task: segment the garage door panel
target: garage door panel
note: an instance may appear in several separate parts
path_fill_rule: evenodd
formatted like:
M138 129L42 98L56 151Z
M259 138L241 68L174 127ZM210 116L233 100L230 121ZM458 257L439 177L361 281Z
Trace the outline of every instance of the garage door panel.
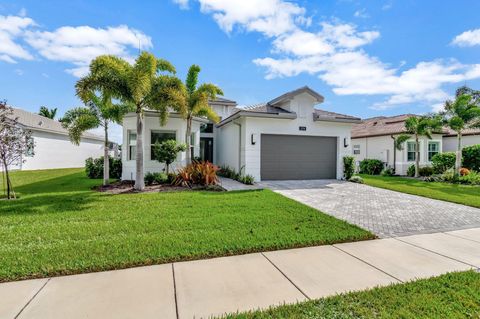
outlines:
M261 134L261 180L268 180L309 179L329 179L336 178L337 141L336 137L301 136L287 135L277 135Z

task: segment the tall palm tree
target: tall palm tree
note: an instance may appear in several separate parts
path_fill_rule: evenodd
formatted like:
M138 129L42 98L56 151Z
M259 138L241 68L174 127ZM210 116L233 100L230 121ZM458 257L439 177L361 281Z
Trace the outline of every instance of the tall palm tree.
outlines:
M136 171L135 190L144 190L143 149L143 141L144 109L159 110L161 126L165 124L171 109L182 112L185 104L184 85L175 75L175 68L167 61L156 58L153 54L146 52L141 52L132 65L122 58L110 55L99 56L90 63L90 74L78 81L76 85L77 96L84 101L88 100L90 92L95 91L103 92L131 107L136 113Z
M99 97L90 92L90 96L87 100L86 107L77 107L67 111L61 120L62 126L68 130L70 139L74 144L79 145L83 133L88 130L100 127L102 127L104 131L104 160L103 181L103 185L108 185L109 181L109 149L108 130L110 123L115 123L120 124L124 115L129 111L128 106L119 104L113 104L111 98L108 94L104 94Z
M475 91L467 87L462 87L457 90L455 100L445 102L444 110L442 113L445 117L445 124L457 133L457 145L455 169L457 174L459 174L462 162L462 134L465 129L476 128L480 128L480 91Z
M50 109L45 106L41 106L38 114L42 116L46 117L50 119L54 119L56 115L57 111L57 108L54 108Z
M414 116L409 118L405 122L405 127L408 133L414 136L415 140L415 177L419 176L420 145L419 138L421 136L425 136L430 139L432 138L432 134L440 130L442 126L442 122L440 116ZM402 137L403 141L406 139Z
M185 141L187 145L187 149L186 156L187 164L191 163L191 152L190 154L191 146L191 135L192 121L195 116L205 117L215 123L219 122L219 117L211 107L208 102L215 99L217 95L223 95L222 90L216 85L208 83L204 83L197 87L198 83L198 75L201 70L198 65L192 65L189 69L185 83L186 93L185 103L186 101L185 116L187 125Z

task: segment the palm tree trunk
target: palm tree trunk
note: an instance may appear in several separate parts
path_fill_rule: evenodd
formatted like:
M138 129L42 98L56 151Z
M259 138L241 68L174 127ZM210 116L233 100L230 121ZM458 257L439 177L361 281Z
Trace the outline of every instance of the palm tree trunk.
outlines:
M191 137L191 132L192 118L190 114L187 118L187 125L186 132L186 136L185 138L187 147L186 158L186 163L188 166L191 162L191 140L190 135Z
M415 164L415 176L416 178L419 177L419 169L420 151L418 135L415 136L416 145L416 149Z
M139 191L143 190L145 186L144 182L143 161L143 117L141 111L141 107L137 107L136 118L136 129L137 133L136 144L136 176L134 188Z
M461 132L457 132L457 146L456 159L455 168L456 174L460 174L460 170L462 162L462 134Z
M105 186L109 184L109 154L108 149L109 151L108 142L108 126L106 122L105 121L104 128L105 132L104 149L104 160L103 179L103 185Z
M7 193L7 199L11 199L11 183L8 170L8 165L7 165L5 160L3 160L3 164L5 172L6 181Z

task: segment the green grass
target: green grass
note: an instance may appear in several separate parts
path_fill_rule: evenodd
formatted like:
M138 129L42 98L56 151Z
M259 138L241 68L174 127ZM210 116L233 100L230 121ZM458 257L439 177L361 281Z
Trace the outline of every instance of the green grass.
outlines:
M461 185L437 182L425 182L411 178L393 177L389 177L366 175L361 175L367 185L378 187L401 192L451 202L480 208L480 187L478 186Z
M260 311L228 316L228 318L244 319L277 318L345 319L356 318L437 318L480 318L480 273L469 271L469 272L451 273L439 277L401 284L360 292L350 293L322 299L292 305L288 305L270 309L266 311Z
M260 251L369 239L375 237L371 233L322 213L268 190L236 192L179 192L111 195L91 191L92 187L101 183L101 181L87 179L81 169L54 170L14 172L12 178L21 199L9 201L0 200L0 281L123 268L132 266L237 254Z

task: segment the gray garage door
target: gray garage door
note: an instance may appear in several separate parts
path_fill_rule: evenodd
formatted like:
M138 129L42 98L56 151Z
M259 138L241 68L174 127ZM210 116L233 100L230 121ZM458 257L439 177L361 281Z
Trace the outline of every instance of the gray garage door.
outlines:
M331 137L306 136L284 135L275 135L261 134L261 180L288 180L311 179L332 179L336 178L336 169L337 137Z

